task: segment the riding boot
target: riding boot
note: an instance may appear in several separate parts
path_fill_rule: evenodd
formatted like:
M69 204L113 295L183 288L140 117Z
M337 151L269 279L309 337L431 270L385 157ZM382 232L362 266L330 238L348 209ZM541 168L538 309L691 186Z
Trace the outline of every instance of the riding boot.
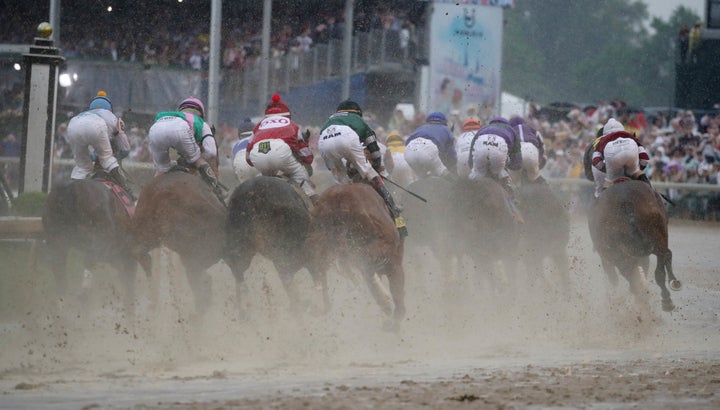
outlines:
M524 219L521 214L518 207L519 203L515 194L516 190L514 186L510 176L506 176L499 181L505 190L508 195L509 201L507 201L512 213L515 220L520 223L524 223Z
M397 229L401 237L405 237L409 235L403 218L400 214L400 209L396 205L390 193L385 186L380 176L376 176L371 181L372 185L386 203L394 220Z
M538 176L533 182L537 184L547 184L547 182L542 176Z
M640 173L642 174L638 175L636 179L643 182L647 183L648 185L652 185L651 184L646 174L644 173Z
M217 178L212 168L209 164L205 163L205 164L200 165L199 170L200 175L204 182L206 182L212 189L214 194L217 196L221 203L225 204L226 194L220 186Z
M109 171L109 175L113 180L115 182L123 188L134 203L137 199L132 191L129 187L125 178L120 171L120 167L116 167Z

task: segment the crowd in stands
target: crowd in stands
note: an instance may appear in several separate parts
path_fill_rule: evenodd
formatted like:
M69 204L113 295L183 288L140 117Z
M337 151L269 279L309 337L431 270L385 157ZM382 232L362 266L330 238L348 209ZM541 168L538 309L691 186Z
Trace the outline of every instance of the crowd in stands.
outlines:
M209 62L209 21L186 20L180 23L176 22L177 18L170 9L160 8L150 18L153 23L130 31L125 25L108 25L101 30L88 30L86 25L69 24L63 26L60 46L66 59L103 59L111 61L139 62L149 66L157 65L197 69L206 69ZM315 45L342 39L345 31L345 22L342 9L330 9L318 15L294 16L274 19L272 23L271 42L271 56L277 57L292 53L297 54L310 51ZM232 19L224 22L221 34L222 64L224 68L241 70L255 62L261 54L261 39L262 21L251 19ZM414 36L416 23L412 21L406 11L383 5L368 13L359 8L354 15L353 33L382 29L399 31L402 45L408 46ZM8 21L0 31L0 43L19 44L28 44L32 42L33 32L27 29L23 34L6 28L26 26L22 14L11 14Z

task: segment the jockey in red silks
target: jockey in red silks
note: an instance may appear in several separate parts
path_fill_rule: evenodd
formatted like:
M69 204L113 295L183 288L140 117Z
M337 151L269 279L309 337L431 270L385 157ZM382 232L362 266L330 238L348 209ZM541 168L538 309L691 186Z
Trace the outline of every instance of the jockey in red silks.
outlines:
M605 182L605 187L609 186L617 179L627 177L649 183L647 176L642 171L649 161L649 156L644 148L634 135L626 131L621 123L611 117L603 127L603 136L598 140L593 153L592 163L597 169L606 173Z
M302 188L304 192L313 202L317 199L317 195L309 179L313 172L312 163L314 158L308 143L301 134L299 125L292 120L289 108L278 94L273 94L271 102L266 106L265 118L258 123L253 132L253 138L248 144L246 150L246 159L248 163L266 176L275 176L279 173L283 174Z

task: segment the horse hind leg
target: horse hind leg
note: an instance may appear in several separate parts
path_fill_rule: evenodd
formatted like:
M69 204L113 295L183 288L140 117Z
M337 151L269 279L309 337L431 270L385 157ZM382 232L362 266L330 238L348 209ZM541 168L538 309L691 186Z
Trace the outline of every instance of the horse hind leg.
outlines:
M662 305L663 311L669 312L674 310L675 306L671 300L670 293L665 283L666 277L670 277L671 288L675 290L680 288L680 282L675 278L671 267L672 255L669 249L666 253L657 255L657 264L655 272L655 280L657 284L661 289Z
M384 286L379 275L373 272L363 272L363 276L369 289L371 294L384 314L388 316L391 316L393 312L393 307L392 296Z
M672 265L672 251L669 249L666 250L665 264L666 272L668 277L667 278L669 282L670 288L671 290L676 291L680 290L682 288L682 284L676 277L673 270Z

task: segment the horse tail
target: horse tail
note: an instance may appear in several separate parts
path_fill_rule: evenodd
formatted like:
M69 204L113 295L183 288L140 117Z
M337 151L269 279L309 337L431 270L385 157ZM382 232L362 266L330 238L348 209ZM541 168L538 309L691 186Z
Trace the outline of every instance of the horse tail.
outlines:
M55 229L62 231L62 226L73 226L77 225L79 221L79 217L74 210L77 209L76 199L78 198L76 184L72 182L56 187L51 194L52 200L48 201L46 212L43 219L44 223L51 232Z
M592 171L592 157L594 150L594 146L592 143L587 145L583 158L583 165L584 173L587 179L594 182L594 177Z

